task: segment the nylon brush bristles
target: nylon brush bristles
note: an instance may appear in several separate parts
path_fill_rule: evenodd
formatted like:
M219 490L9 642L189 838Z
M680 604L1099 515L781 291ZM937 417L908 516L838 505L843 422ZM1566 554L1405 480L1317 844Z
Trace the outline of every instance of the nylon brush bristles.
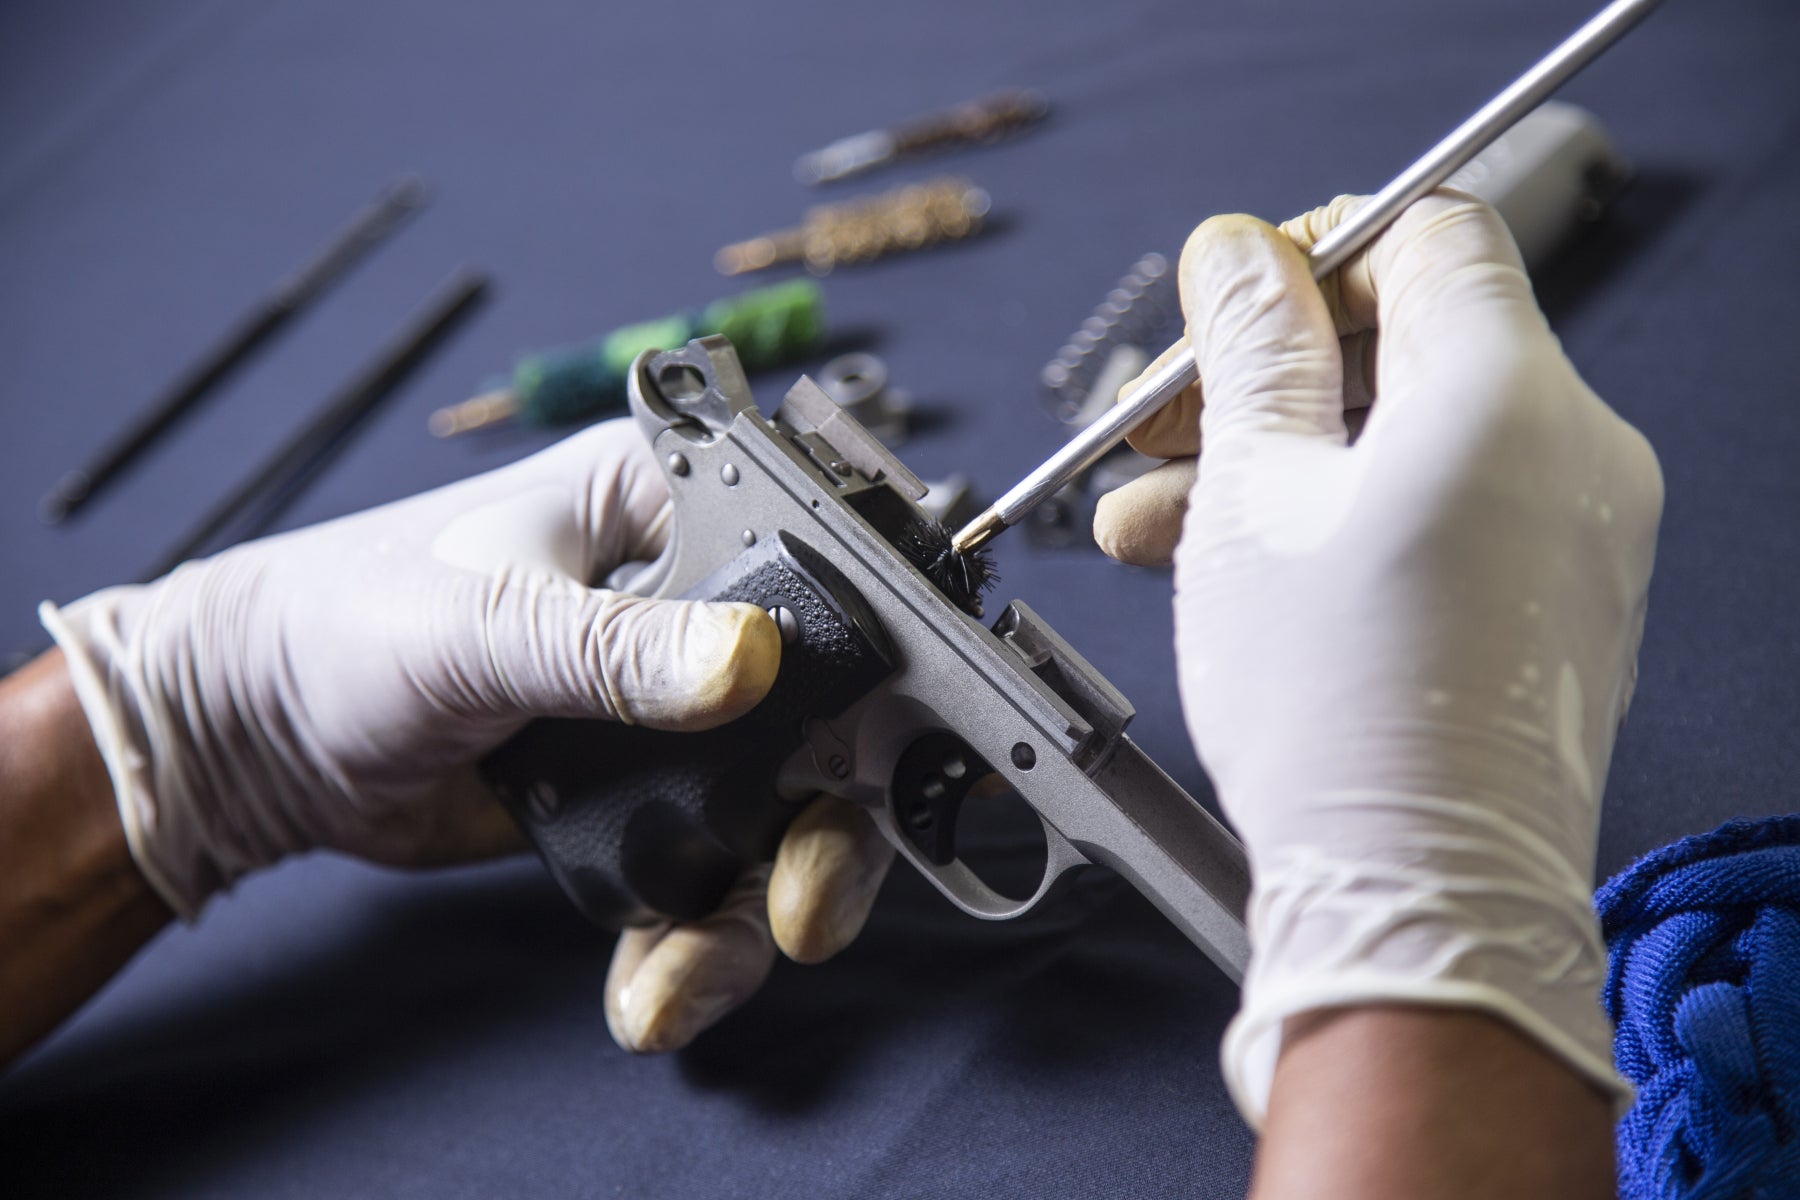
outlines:
M952 531L941 522L920 518L909 523L899 537L896 548L926 576L951 603L974 617L983 617L982 594L999 581L989 550L983 549L961 554L954 549Z

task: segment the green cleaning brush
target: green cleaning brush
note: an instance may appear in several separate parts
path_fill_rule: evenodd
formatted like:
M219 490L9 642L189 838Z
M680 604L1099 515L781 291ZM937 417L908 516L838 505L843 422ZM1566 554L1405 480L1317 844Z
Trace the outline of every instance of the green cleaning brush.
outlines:
M798 279L712 302L704 308L625 326L591 342L529 354L518 362L507 385L433 413L428 426L435 436L448 437L513 419L535 426L575 423L625 408L628 368L642 351L678 348L692 338L719 333L731 340L746 370L768 369L803 357L817 348L823 337L822 299L818 284L810 279Z

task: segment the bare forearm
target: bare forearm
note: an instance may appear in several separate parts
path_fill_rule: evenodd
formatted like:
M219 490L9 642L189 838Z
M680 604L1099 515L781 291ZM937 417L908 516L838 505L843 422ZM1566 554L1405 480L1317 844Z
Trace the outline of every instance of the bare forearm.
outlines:
M72 687L61 651L51 651L0 683L0 1065L9 1062L63 1020L110 977L172 916L132 862L114 804L112 787Z
M1289 1021L1274 1082L1252 1190L1252 1200L1331 1196L1344 1200L1456 1197L1462 1200L1531 1196L1602 1200L1614 1196L1612 1125L1607 1098L1525 1035L1499 1020L1473 1011L1395 1006L1326 1011Z

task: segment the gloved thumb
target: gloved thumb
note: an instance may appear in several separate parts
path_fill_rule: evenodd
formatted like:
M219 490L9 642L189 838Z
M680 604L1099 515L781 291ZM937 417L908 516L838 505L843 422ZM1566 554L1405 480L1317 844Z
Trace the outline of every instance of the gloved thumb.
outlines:
M690 731L713 728L745 714L765 696L775 679L782 649L778 628L764 610L749 604L650 599L544 579L539 586L511 588L490 610L486 640L489 660L509 701L525 716L605 717L660 730Z
M1249 448L1244 441L1273 433L1343 445L1342 353L1332 318L1304 255L1277 228L1247 215L1230 215L1210 218L1191 235L1182 253L1180 275L1183 304L1206 402L1201 414L1202 475L1208 462L1230 461Z

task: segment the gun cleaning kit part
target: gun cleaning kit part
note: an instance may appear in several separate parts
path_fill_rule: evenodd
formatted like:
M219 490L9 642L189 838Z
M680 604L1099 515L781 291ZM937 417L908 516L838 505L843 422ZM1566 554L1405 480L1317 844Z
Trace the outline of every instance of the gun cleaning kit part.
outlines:
M1081 325L1040 373L1046 408L1060 423L1080 427L1090 423L1112 403L1118 385L1130 380L1131 374L1117 380L1112 392L1097 386L1119 347L1148 347L1158 344L1180 320L1179 296L1173 267L1163 255L1152 252L1141 257Z
M75 514L172 426L193 409L286 324L391 235L428 202L429 190L421 178L406 176L387 186L303 265L256 302L221 337L186 368L165 391L87 463L66 473L40 502L39 517L45 524L55 525Z
M937 520L921 519L910 522L895 541L895 548L923 574L955 606L978 618L984 615L982 597L1000 580L991 553L983 548L965 552L957 552L952 545L952 530Z
M725 246L715 254L714 265L721 274L731 276L798 261L815 275L823 275L840 265L866 262L883 256L963 239L979 231L992 203L987 192L960 177L941 177L922 183L906 185L877 195L810 208L801 225Z
M813 353L823 341L825 329L821 289L811 279L796 279L715 301L702 308L629 325L586 343L527 354L516 365L508 383L431 414L428 428L433 435L443 439L512 420L534 426L549 426L589 420L625 409L630 364L645 350L672 349L696 337L719 333L733 342L746 369L763 370L785 365Z
M484 299L490 282L486 272L464 266L453 272L354 377L231 493L216 504L162 559L139 578L143 583L159 577L193 556L267 531L319 472L348 444L354 434Z
M1615 0L1428 151L1313 247L1308 256L1314 279L1323 279L1370 243L1410 205L1436 188L1650 13L1661 0ZM1129 432L1197 381L1197 365L1184 338L1176 343L1163 366L1124 396L1107 414L1091 424L953 536L954 550L963 554L986 545L1123 440Z
M887 366L882 359L871 353L858 351L841 355L825 364L818 373L817 382L832 399L872 434L890 447L900 445L909 434L913 403L910 392L889 386Z
M823 148L803 155L794 164L794 177L802 184L814 185L846 178L903 157L957 145L992 142L1023 131L1041 121L1050 111L1047 97L1036 89L1005 89L883 129L871 130L834 141Z
M1550 100L1526 116L1447 180L1445 185L1477 196L1493 206L1507 224L1529 272L1535 275L1583 228L1598 220L1633 177L1633 169L1594 114L1571 104Z

